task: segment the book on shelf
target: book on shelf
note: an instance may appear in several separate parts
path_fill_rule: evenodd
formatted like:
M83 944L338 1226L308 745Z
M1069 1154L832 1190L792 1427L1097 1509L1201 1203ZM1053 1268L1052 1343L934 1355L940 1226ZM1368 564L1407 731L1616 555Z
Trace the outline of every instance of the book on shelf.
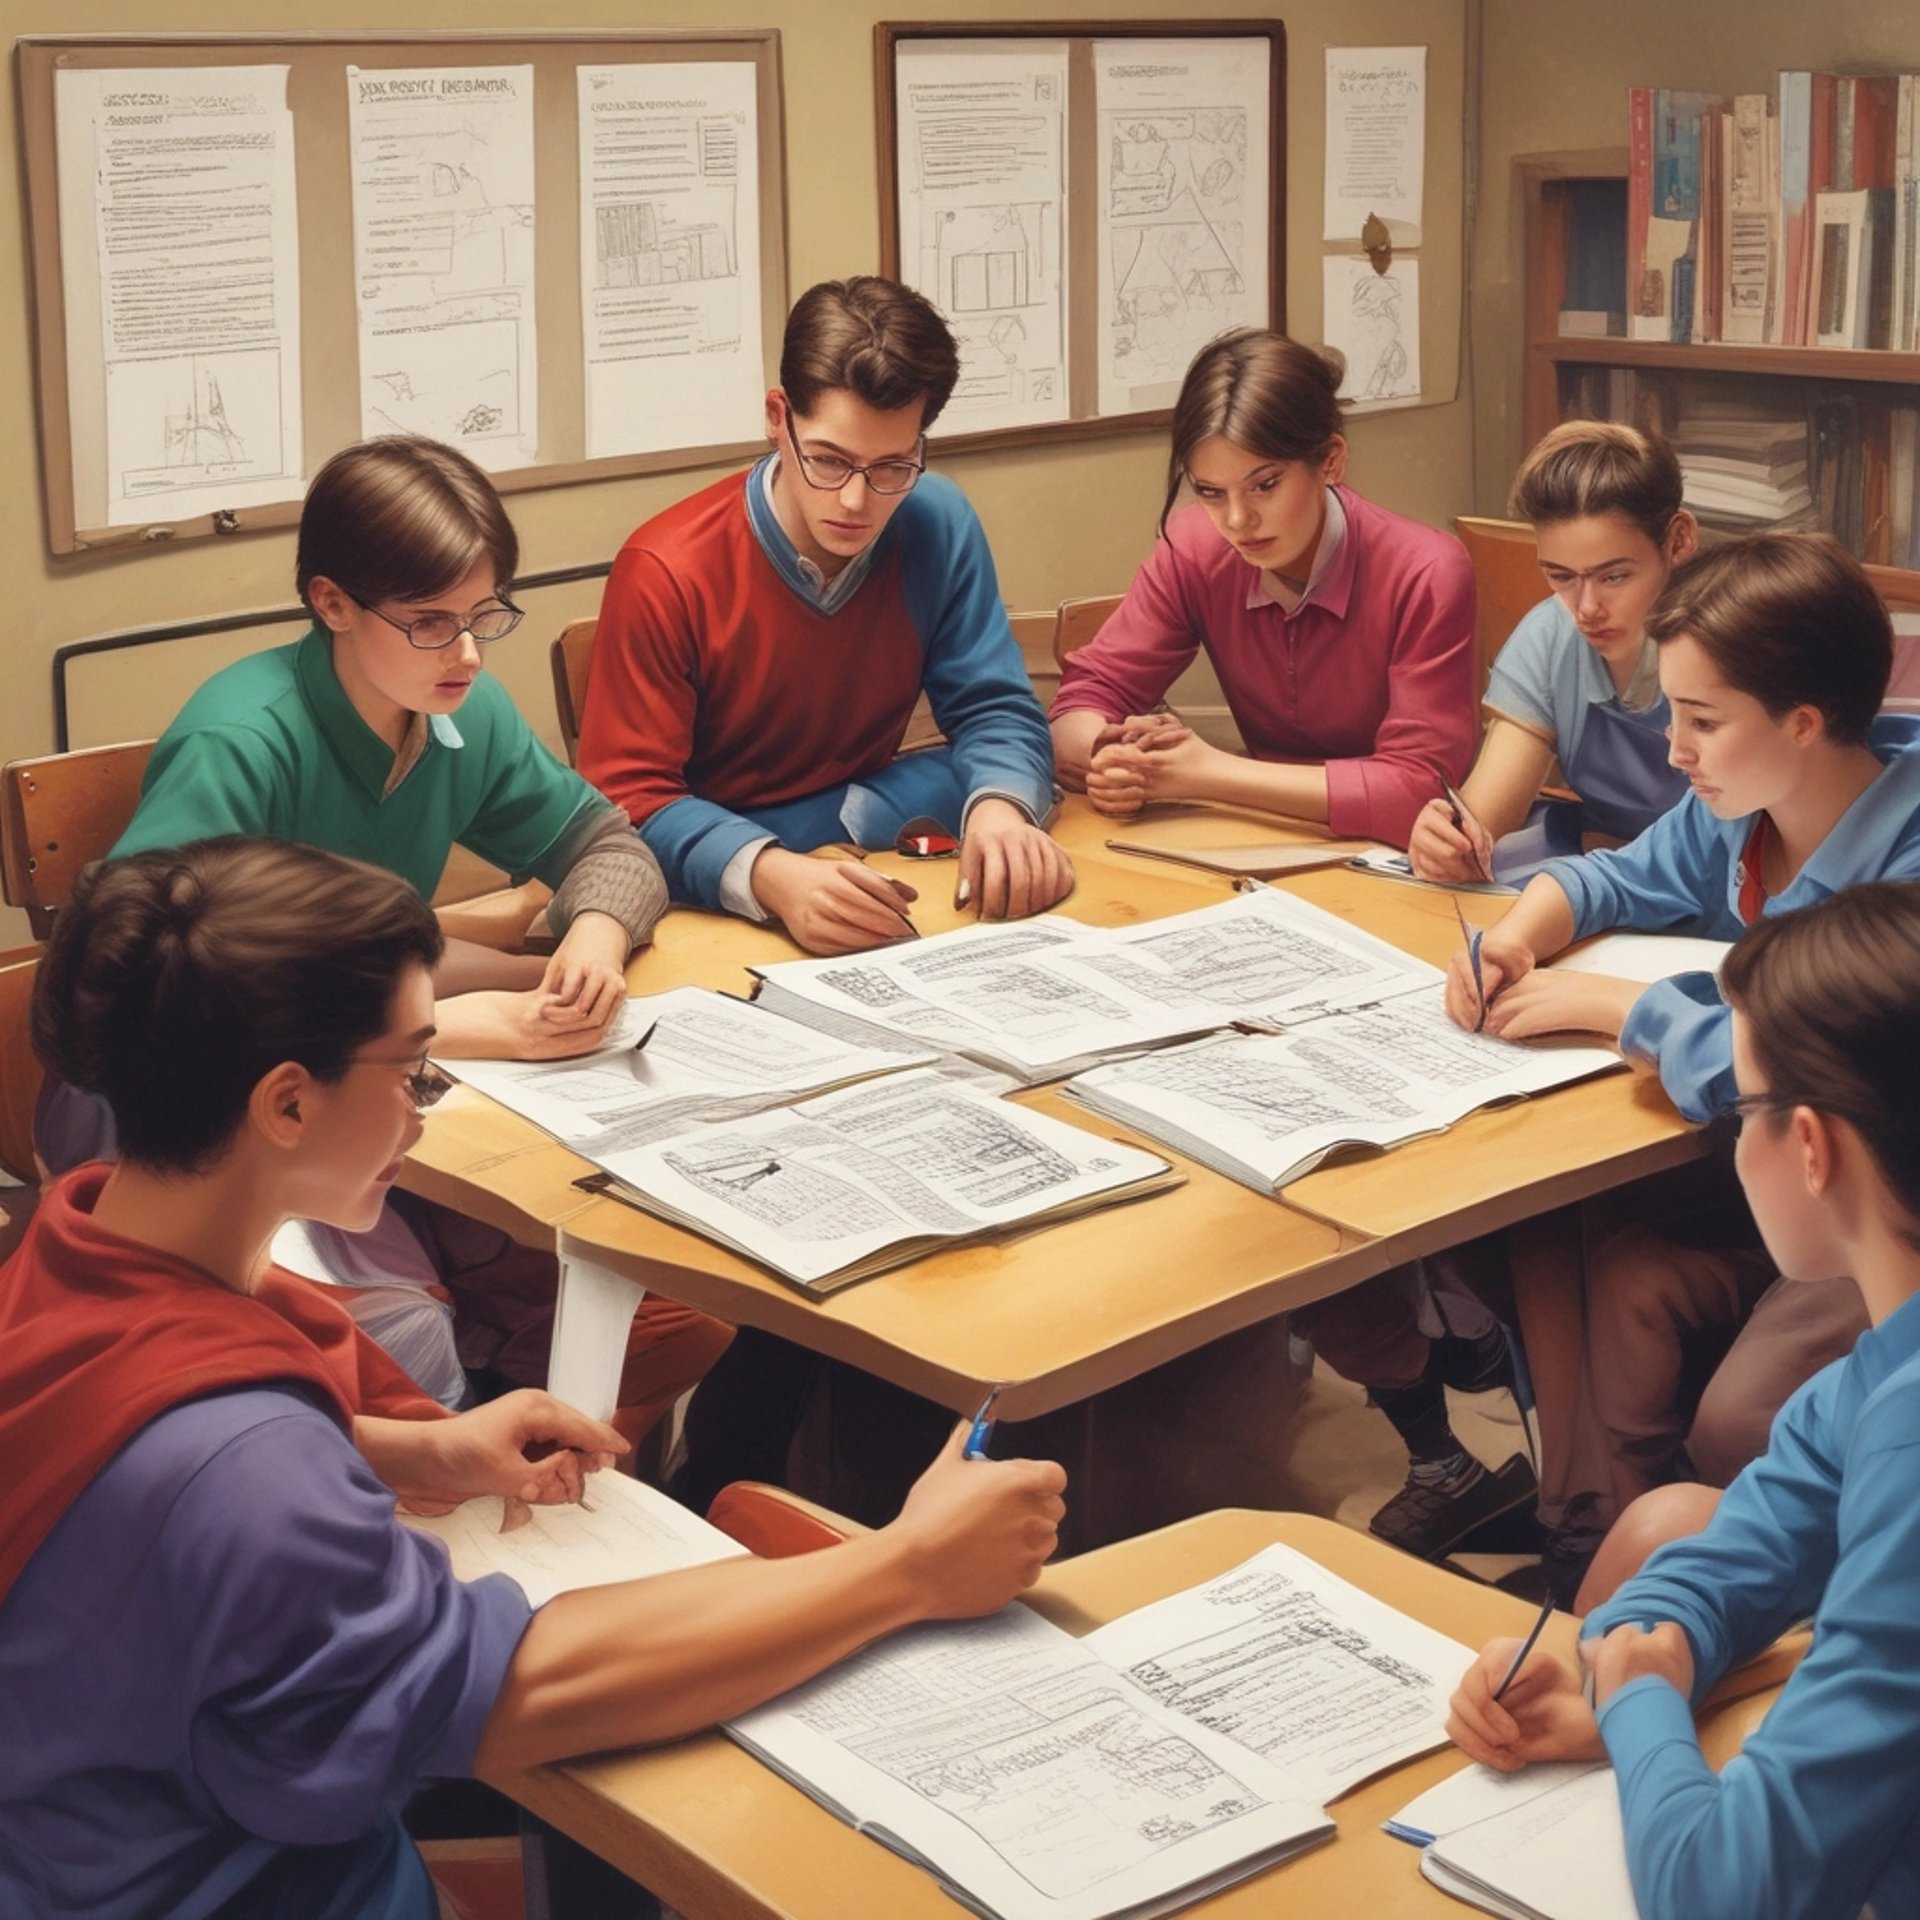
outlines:
M1653 90L1642 112L1638 89L1630 93L1629 269L1638 276L1629 289L1629 338L1686 341L1694 336L1699 268L1698 246L1702 208L1702 117L1727 107L1723 95L1665 88ZM1636 173L1647 180L1644 217L1633 227L1642 203L1635 189Z
M1721 317L1713 337L1732 343L1759 344L1767 340L1776 278L1774 263L1775 227L1772 213L1768 102L1764 94L1737 95L1731 113L1722 119L1723 174L1726 209L1721 254Z
M948 1246L998 1240L1179 1186L1185 1179L1157 1155L1021 1107L927 1068L863 1082L810 1100L651 1142L605 1157L601 1171L576 1183L704 1236L758 1264L802 1291L820 1297Z
M843 1820L927 1871L965 1908L1007 1920L1146 1920L1245 1879L1334 1833L1323 1805L1366 1778L1443 1745L1447 1696L1470 1651L1280 1545L1211 1581L1134 1611L1078 1639L1018 1603L985 1620L920 1627L892 1636L726 1728L730 1736Z

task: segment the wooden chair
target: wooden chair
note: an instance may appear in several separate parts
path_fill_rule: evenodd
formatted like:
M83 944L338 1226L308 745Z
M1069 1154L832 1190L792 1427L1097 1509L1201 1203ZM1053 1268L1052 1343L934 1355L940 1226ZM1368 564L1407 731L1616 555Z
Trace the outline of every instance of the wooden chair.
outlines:
M36 940L49 937L55 912L66 902L82 869L106 855L133 816L153 742L143 741L10 762L0 769L0 890L9 904L24 910Z
M1052 645L1055 663L1063 669L1069 656L1092 641L1121 602L1123 595L1085 597L1062 600L1056 610Z
M577 746L587 690L597 616L589 616L570 622L550 644L549 655L557 718L569 764L577 764Z
M38 1185L39 1175L33 1148L33 1115L45 1073L31 1045L28 1018L34 979L42 948L35 945L0 953L0 1169L30 1186Z
M1545 597L1546 588L1538 567L1533 529L1529 523L1461 515L1455 519L1456 532L1469 553L1474 575L1478 610L1476 624L1477 688L1484 694L1493 660L1522 616Z

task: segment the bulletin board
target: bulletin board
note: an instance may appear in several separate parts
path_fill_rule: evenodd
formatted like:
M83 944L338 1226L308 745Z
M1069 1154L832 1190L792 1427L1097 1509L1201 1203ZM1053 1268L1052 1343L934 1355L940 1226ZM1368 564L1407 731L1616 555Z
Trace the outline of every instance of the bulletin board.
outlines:
M1275 20L1080 22L878 24L875 43L883 271L922 290L943 312L961 345L961 379L936 431L943 448L1027 444L1166 425L1186 366L1205 341L1235 325L1285 328L1285 26Z
M760 450L759 403L774 370L788 300L782 78L776 30L550 34L42 37L17 42L16 67L27 186L41 468L51 552L108 551L296 524L306 480L333 452L373 431L429 432L469 451L506 492L713 464Z

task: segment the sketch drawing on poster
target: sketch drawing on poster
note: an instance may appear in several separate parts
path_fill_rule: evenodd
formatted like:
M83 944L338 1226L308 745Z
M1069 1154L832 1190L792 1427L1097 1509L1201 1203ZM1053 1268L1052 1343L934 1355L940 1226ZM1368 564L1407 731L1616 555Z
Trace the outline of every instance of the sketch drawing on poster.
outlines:
M756 76L751 64L716 62L579 69L582 287L589 457L729 443L759 436L763 393Z
M420 433L459 446L487 468L502 470L532 464L538 456L537 345L535 336L533 70L519 66L487 69L348 70L363 434Z
M960 345L961 377L940 423L940 431L972 431L1044 423L1068 418L1067 351L1062 253L1062 209L1066 186L1064 124L1067 71L1066 43L1047 41L1000 43L909 41L899 47L896 60L897 166L901 276L939 306Z
M1124 41L1096 45L1096 93L1103 172L1099 212L1099 281L1102 300L1100 412L1114 414L1148 403L1141 395L1177 382L1199 347L1228 327L1265 321L1268 270L1267 115L1265 70L1222 43Z
M1324 260L1324 341L1344 354L1348 366L1340 393L1354 411L1417 403L1422 392L1419 351L1420 315L1418 260L1404 256L1396 258L1386 274L1379 274L1368 259L1337 256Z

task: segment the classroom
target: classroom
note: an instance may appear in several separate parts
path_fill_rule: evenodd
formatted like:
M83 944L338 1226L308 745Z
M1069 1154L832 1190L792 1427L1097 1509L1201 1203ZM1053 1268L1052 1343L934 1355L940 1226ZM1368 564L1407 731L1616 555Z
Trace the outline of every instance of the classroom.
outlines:
M929 16L800 0L387 6L6 0L4 429L21 480L0 540L15 607L0 678L0 1556L0 1915L515 1919L1502 1912L1569 1920L1920 1914L1920 1519L1905 1474L1920 1386L1920 1139L1903 1092L1920 1057L1920 446L1920 29L1909 6L1536 1L991 0ZM165 248L199 167L241 185L215 267L279 302L274 348L183 389L210 477L269 412L284 446L235 492L150 470L129 449L141 327L244 337L260 308L196 295ZM362 216L416 173L522 294L458 286L437 334L409 308L409 233ZM1333 177L1385 152L1417 211L1364 222ZM684 137L687 212L619 192ZM658 375L622 331L670 322L714 333ZM234 67L227 126L154 76ZM115 121L146 75L189 160ZM480 371L456 434L407 383ZM379 68L465 73L426 108ZM488 189L520 167L539 201L496 223ZM111 200L145 154L159 213Z

